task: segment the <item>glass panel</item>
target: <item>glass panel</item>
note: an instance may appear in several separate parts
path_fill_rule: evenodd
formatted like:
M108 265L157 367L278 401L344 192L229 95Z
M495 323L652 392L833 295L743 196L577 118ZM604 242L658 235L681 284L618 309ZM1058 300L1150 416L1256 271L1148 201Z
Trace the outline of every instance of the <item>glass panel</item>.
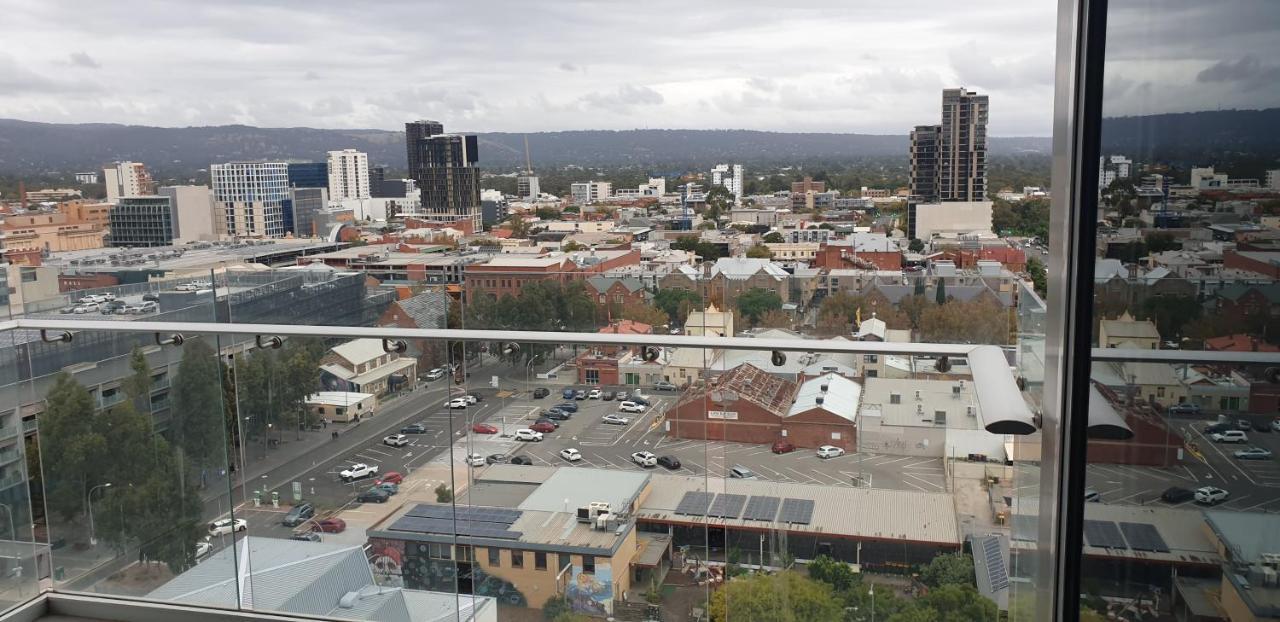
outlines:
M3 544L3 558L0 562L0 610L18 605L39 593L50 575L50 551L43 530L35 526L35 517L44 513L38 499L33 506L32 493L42 493L39 449L35 429L36 415L21 398L28 395L26 383L20 382L21 358L16 340L19 331L7 331L0 334L0 397L0 540Z
M1278 360L1275 284L1277 179L1275 147L1265 124L1253 121L1273 114L1280 99L1273 82L1262 78L1280 51L1279 8L1266 2L1227 2L1214 7L1235 17L1228 37L1185 26L1197 21L1194 7L1172 12L1161 2L1111 3L1107 35L1099 168L1098 226L1093 329L1096 346L1106 352L1093 361L1083 559L1081 615L1102 617L1132 605L1172 619L1264 619L1277 616L1280 590L1276 581L1280 494L1275 392ZM1237 354L1235 362L1207 359L1225 353Z

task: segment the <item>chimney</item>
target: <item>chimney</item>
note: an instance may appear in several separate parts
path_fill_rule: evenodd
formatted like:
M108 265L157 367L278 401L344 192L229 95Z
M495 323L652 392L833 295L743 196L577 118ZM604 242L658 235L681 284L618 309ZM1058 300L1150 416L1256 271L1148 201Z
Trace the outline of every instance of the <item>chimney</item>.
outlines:
M18 191L21 209L25 211L27 208L27 196L25 188L25 183L20 180L18 186Z

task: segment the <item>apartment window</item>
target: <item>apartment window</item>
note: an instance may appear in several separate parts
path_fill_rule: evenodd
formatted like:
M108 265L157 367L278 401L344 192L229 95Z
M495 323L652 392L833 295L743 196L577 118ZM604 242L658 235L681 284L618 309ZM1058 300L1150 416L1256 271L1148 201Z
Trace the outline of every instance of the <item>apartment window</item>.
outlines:
M524 568L524 559L525 551L521 550L513 550L511 552L511 568Z
M582 568L584 573L594 573L596 569L594 556L590 555L582 555Z
M878 355L868 354L870 355L864 355L864 363L869 364L876 364L878 361Z
M473 561L473 548L469 545L460 545L462 544L456 546L456 557L457 561L465 562L469 562Z
M589 369L585 371L585 375L586 383L591 384L599 384L599 370L593 369Z
M535 551L534 556L535 565L535 570L547 570L547 552Z
M501 549L494 547L487 547L488 566L493 567L501 567Z
M559 563L559 571L562 572L566 570L571 567L572 563L572 555L565 553L558 553Z

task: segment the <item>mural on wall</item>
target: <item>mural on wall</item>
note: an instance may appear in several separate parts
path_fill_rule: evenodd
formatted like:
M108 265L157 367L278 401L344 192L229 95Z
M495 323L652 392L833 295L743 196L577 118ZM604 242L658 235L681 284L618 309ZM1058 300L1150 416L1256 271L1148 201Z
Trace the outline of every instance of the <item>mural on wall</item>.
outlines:
M585 573L580 565L574 565L571 578L566 588L565 595L573 611L590 615L606 616L612 614L613 586L611 565L597 562L594 573Z
M386 587L404 587L403 566L405 555L405 542L400 540L376 538L370 538L370 565L378 585Z

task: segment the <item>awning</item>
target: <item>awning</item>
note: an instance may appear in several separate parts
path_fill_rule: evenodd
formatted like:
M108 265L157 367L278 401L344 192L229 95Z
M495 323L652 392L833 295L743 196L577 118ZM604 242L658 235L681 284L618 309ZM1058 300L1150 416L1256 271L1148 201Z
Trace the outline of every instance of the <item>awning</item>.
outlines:
M634 566L649 568L657 568L670 549L672 537L666 534L644 533L638 533L638 539L643 548L632 562Z

